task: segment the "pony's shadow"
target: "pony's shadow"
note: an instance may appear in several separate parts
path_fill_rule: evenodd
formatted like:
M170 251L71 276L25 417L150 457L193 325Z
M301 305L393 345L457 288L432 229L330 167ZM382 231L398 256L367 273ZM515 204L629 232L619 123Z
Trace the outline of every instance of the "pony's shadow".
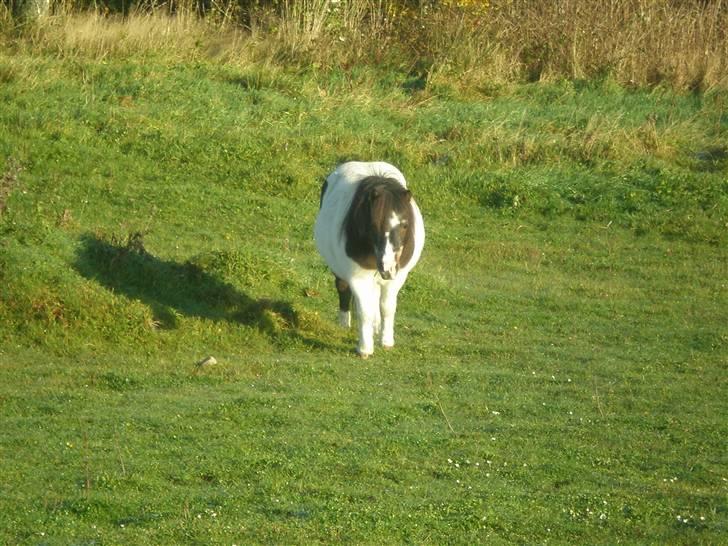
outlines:
M177 328L180 316L195 317L219 321L229 321L258 327L269 333L277 333L282 330L295 333L298 326L298 316L289 302L253 298L189 261L181 263L161 259L149 253L144 247L141 234L135 233L123 239L111 237L108 241L91 234L82 237L74 268L83 276L95 281L111 291L142 302L151 309L156 326L165 329Z

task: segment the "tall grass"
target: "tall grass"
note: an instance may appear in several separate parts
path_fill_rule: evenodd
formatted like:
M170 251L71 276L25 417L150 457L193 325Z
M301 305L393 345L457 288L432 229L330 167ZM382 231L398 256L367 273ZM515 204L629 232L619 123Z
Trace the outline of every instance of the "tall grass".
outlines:
M428 86L444 82L466 89L482 90L495 83L541 80L611 78L624 85L650 86L667 85L682 90L704 90L728 86L728 5L721 0L709 2L688 2L677 0L560 0L556 2L497 0L490 2L404 2L393 0L283 0L271 2L235 2L224 0L202 3L187 0L162 4L140 3L125 14L108 14L108 10L79 8L67 3L57 6L52 16L19 32L7 9L1 13L4 46L28 45L64 55L89 55L95 57L165 52L186 58L201 56L221 57L226 61L258 62L271 59L300 66L335 67L361 64L394 67L419 75Z
M221 6L203 17L191 3L172 2L165 4L141 4L134 6L125 13L115 13L105 9L82 9L69 2L55 4L55 10L47 17L31 24L13 21L9 12L0 13L0 44L8 49L32 52L44 51L65 58L80 57L98 59L113 57L141 57L152 55L166 58L172 61L192 60L197 57L213 57L225 52L234 52L238 55L245 50L243 32L232 25L233 13L231 6Z
M554 77L587 78L609 74L624 83L651 84L666 82L680 88L704 88L725 83L728 54L726 31L728 27L728 11L721 0L713 2L685 2L645 0L563 0L556 2L504 2L494 8L496 26L503 30L490 32L501 43L506 44L512 56L519 59L524 75L533 79Z

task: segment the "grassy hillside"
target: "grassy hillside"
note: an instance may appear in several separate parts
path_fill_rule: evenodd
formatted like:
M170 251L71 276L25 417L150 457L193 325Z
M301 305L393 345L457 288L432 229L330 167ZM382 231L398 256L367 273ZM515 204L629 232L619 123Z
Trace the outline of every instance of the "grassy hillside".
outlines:
M508 83L463 91L460 81L424 80L413 71L360 65L347 69L174 57L166 51L95 56L16 44L0 53L0 523L0 542L11 544L286 543L719 543L727 532L726 403L728 170L726 96L720 89L684 94L663 87L631 88L603 80ZM401 294L396 348L363 362L354 356L355 335L335 327L336 300L329 274L314 250L311 234L322 176L344 159L387 159L403 170L425 215L428 237L424 257ZM198 366L210 354L218 364Z

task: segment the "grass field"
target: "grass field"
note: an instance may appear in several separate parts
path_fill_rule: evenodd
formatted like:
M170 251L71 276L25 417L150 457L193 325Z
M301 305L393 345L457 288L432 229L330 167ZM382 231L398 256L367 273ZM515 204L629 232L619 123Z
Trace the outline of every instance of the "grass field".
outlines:
M415 73L362 66L343 70L197 60L173 61L164 55L97 57L19 50L0 53L0 544L307 544L320 543L509 544L719 544L728 537L728 484L726 374L728 334L728 122L724 90L681 94L664 87L628 88L609 80L509 83L466 93L442 80L425 85ZM388 160L403 170L425 215L428 237L424 256L400 295L396 348L363 361L354 356L355 333L338 330L333 284L312 243L321 178L345 159ZM218 363L200 368L197 363L212 354Z

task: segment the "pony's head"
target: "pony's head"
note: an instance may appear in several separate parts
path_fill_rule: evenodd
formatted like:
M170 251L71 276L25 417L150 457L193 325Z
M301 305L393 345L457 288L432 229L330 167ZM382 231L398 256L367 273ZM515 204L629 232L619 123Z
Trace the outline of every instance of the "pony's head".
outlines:
M376 268L383 279L388 280L393 278L402 265L403 256L411 256L412 236L412 218L411 193L395 180L378 177L371 177L362 181L356 193L344 226L347 237L347 253L363 266L371 269Z
M399 268L405 242L410 230L411 210L410 206L411 193L399 185L396 189L378 187L371 193L372 206L371 225L372 229L370 234L378 271L383 279L390 279L395 276Z

